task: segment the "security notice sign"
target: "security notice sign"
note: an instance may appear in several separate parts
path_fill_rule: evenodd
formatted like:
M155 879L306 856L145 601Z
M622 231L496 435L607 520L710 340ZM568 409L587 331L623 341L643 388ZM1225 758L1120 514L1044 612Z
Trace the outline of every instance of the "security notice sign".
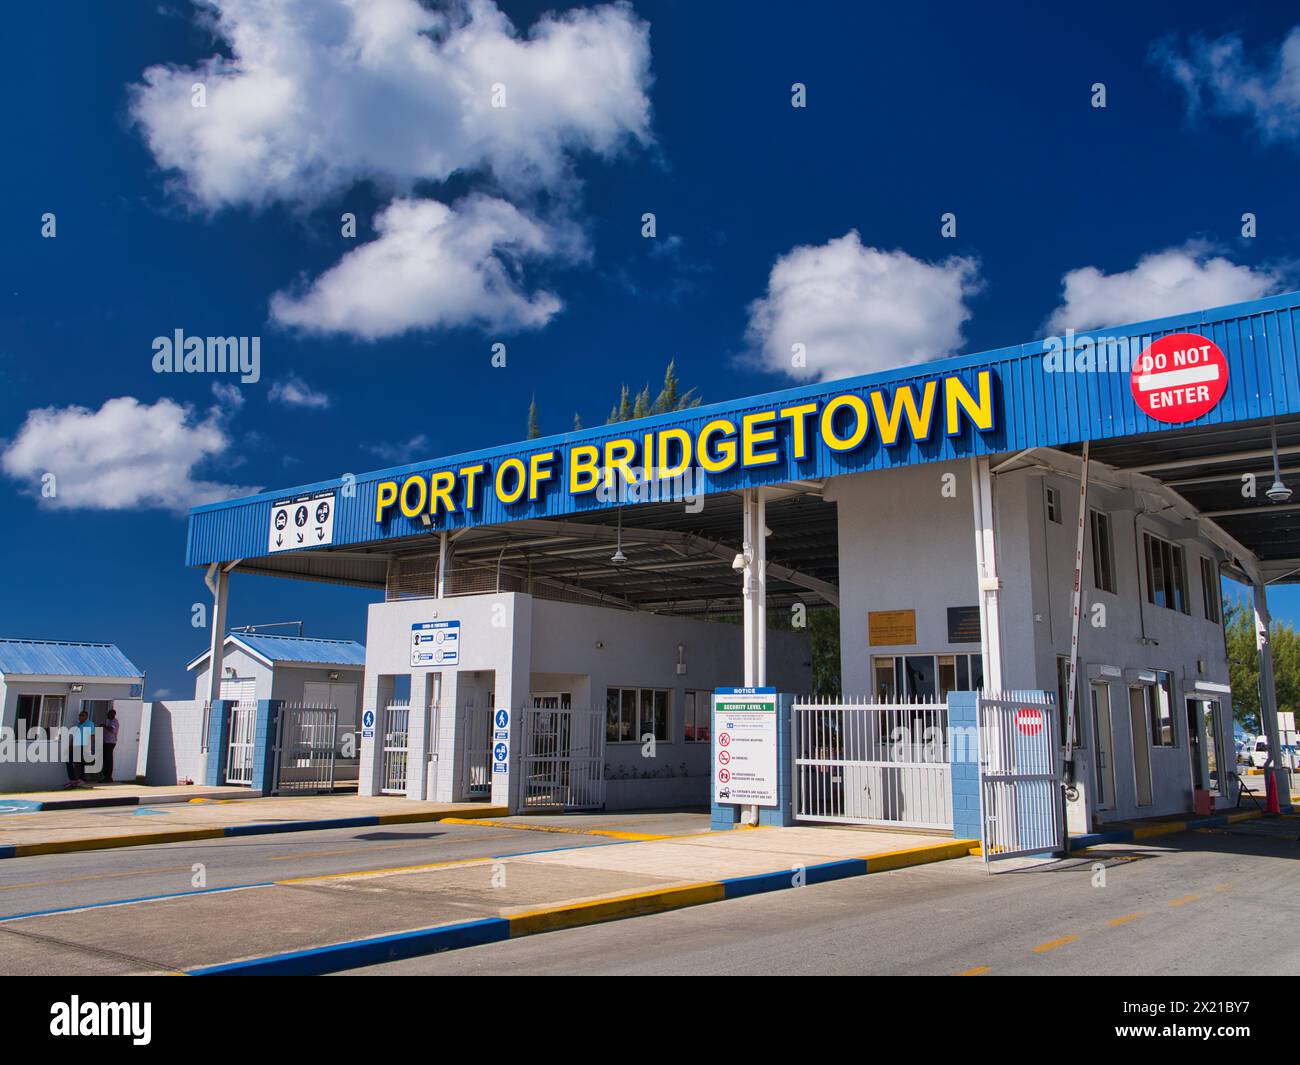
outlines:
M778 733L777 695L775 688L733 688L715 690L713 697L713 794L716 802L741 805L778 806L777 755Z
M332 544L335 503L335 492L322 491L278 500L272 503L268 536L268 553Z
M411 630L411 666L417 667L458 665L460 648L460 620L448 620L412 624Z

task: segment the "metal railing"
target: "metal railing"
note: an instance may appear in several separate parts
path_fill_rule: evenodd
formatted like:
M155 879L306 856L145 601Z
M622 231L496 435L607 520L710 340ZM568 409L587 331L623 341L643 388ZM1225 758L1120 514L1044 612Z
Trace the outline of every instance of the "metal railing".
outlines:
M791 729L794 760L794 815L798 820L933 829L952 829L951 770L948 762L947 707L943 702L801 701L792 706Z
M409 728L410 708L409 703L392 702L384 707L382 721L382 771L381 794L406 794L409 753Z
M225 780L227 784L251 785L253 780L253 766L256 729L257 708L255 704L240 704L231 709Z
M287 704L281 706L277 718L275 757L275 776L272 789L275 793L296 792L328 792L334 790L337 749L337 709L333 707Z
M493 707L464 706L458 710L458 731L464 738L461 746L463 759L461 775L462 788L467 796L477 798L491 794L491 756Z
M522 719L524 726L524 749L520 767L524 780L523 797L525 808L591 809L603 807L605 800L604 763L606 710L600 709L543 708L528 707L516 712L516 720Z

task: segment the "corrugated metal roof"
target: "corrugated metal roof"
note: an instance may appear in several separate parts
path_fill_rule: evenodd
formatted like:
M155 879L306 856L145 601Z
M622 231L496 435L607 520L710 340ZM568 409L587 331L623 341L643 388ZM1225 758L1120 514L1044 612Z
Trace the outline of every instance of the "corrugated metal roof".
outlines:
M832 451L817 438L802 461L790 456L788 429L779 430L779 462L704 475L700 489L704 494L1039 447L1059 447L1085 440L1100 441L1300 413L1300 292L1225 307L1194 311L1154 321L1074 333L1071 354L1107 341L1138 345L1178 332L1193 331L1209 337L1224 351L1230 371L1227 391L1213 410L1190 424L1172 425L1151 419L1133 402L1128 372L1062 372L1044 365L1049 341L1041 340L973 355L944 359L866 376L831 381L573 433L496 447L359 475L352 484L336 479L193 508L187 536L187 565L266 557L273 501L314 491L336 489L332 547L380 543L429 533L429 528L396 512L379 524L373 519L379 481L484 462L491 477L499 460L557 451L556 476L538 500L504 504L484 482L478 508L445 516L444 527L452 529L616 508L620 502L567 492L563 459L571 448L681 426L694 436L705 423L720 416L738 423L745 414L852 393L862 396L955 375L973 389L978 372L991 371L999 423L990 431L965 430L949 438L939 430L920 442L905 435L895 445L885 446L874 430L852 451Z
M103 643L87 643L0 638L0 674L17 675L87 677L141 677L141 672L115 645Z
M365 647L355 641L238 632L229 634L227 639L232 639L271 662L280 663L288 662L337 666L365 666ZM206 649L194 661L199 661L207 657Z

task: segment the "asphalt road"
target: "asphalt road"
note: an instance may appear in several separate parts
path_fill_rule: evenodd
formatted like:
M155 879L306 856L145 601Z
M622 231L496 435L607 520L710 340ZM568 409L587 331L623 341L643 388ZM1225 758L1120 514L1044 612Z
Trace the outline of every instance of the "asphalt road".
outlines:
M378 869L561 848L571 848L610 843L605 837L435 823L423 823L246 837L17 858L0 861L0 919L14 915L209 888L230 887L307 876ZM196 865L202 866L203 884L195 885Z
M362 974L660 975L1057 974L1103 975L1190 974L1292 975L1300 971L1300 902L1294 889L1300 860L1300 818L1164 836L1143 846L1111 846L1067 862L1021 861L999 863L1006 870L989 876L978 859L964 859L573 930L552 933L353 971Z

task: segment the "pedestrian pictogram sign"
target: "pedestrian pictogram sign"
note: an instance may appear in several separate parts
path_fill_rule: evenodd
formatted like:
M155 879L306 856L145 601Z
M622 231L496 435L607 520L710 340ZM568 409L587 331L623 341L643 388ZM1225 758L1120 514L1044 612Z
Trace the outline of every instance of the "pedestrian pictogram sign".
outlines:
M1137 359L1131 371L1131 390L1138 407L1154 419L1168 423L1181 423L1195 420L1213 409L1223 397L1228 383L1228 368L1225 354L1212 340L1195 333L1176 333L1152 342Z
M1041 732L1044 726L1043 714L1040 710L1030 707L1020 708L1016 715L1016 727L1023 734L1027 736L1036 736Z

